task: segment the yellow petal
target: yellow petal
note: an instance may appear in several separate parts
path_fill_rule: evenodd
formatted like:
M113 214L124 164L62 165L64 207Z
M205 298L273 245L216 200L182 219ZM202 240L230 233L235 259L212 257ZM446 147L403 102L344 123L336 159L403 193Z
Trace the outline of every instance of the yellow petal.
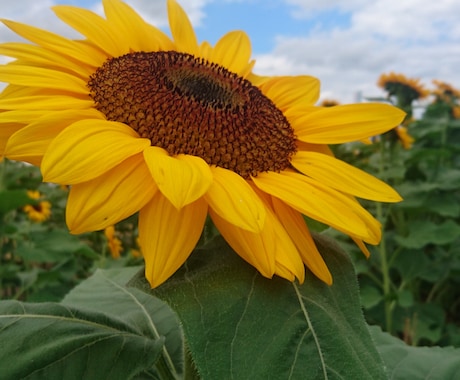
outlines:
M132 51L146 51L173 50L173 46L171 40L162 32L158 29L148 24L127 4L119 0L103 0L104 11L110 24L112 24L113 28L123 35L129 37L128 43Z
M246 68L248 66L251 55L251 43L246 33L239 31L232 31L223 36L216 44L212 52L211 62L215 62L231 71L240 75Z
M252 73L249 73L246 78L247 79L255 86L260 87L265 83L271 80L273 78L269 76L263 76Z
M208 164L202 159L198 157L182 154L172 157L163 149L158 147L149 147L144 152L145 159L154 180L165 197L178 209L193 202L204 195L211 185L212 181L212 174Z
M174 0L168 0L167 3L169 23L171 31L177 51L181 52L185 52L196 56L199 52L199 48L196 36L193 28L187 15L178 3Z
M305 113L305 107L311 106L316 103L319 97L320 83L317 78L310 76L285 76L281 77L275 77L262 84L260 88L264 94L274 102L278 109L284 112L295 112L300 110Z
M288 233L291 237L299 252L305 265L310 269L312 273L327 284L331 285L333 280L330 272L319 251L301 214L275 197L272 199L274 210L280 221Z
M43 115L47 111L35 110L16 110L12 111L8 111L0 112L0 130L3 124L12 123L27 124L37 119Z
M79 234L91 231L101 230L118 222L132 215L146 205L152 198L158 189L150 175L142 154L137 154L129 158L100 176L86 182L74 185L70 189L66 210L66 221L71 233Z
M179 210L172 205L161 193L157 192L151 201L139 213L139 237L141 249L145 260L145 275L153 289L168 279L186 260L196 245L200 237L207 214L207 204L202 198L183 207Z
M297 140L296 144L297 146L298 151L311 151L320 153L328 155L334 157L334 154L331 149L328 145L320 144L312 144L304 142Z
M0 81L25 86L46 88L55 89L87 95L88 93L88 89L85 82L81 79L73 75L65 73L61 71L36 67L24 66L9 64L0 67Z
M290 281L294 281L295 276L301 284L304 282L305 276L305 268L298 250L286 230L275 216L271 215L270 219L272 219L274 226L274 232L276 237L275 266L275 274L284 278Z
M38 118L33 122L13 134L8 141L5 150L6 155L11 159L28 162L33 164L39 166L44 155L51 141L65 128L76 121L84 119L102 119L103 117L98 111L94 109L88 110L77 110L50 112Z
M304 282L305 274L305 268L298 250L288 231L286 230L278 216L275 212L273 206L273 197L265 193L252 184L253 189L264 203L267 208L267 217L273 228L273 232L275 236L275 242L276 246L275 253L275 274L284 278L293 282L296 276L301 284Z
M28 63L44 67L49 66L58 67L63 71L71 71L82 78L87 78L94 72L94 68L83 63L70 58L62 54L54 52L42 47L24 43L5 43L0 45L0 54L19 59Z
M200 48L200 51L199 56L203 58L208 61L212 60L211 59L213 49L208 41L203 41L200 45L199 50Z
M150 145L150 140L139 138L136 132L125 124L103 120L83 120L74 123L63 130L51 143L43 159L41 168L44 180L48 182L54 182L64 184L74 184L87 181L97 177L116 166L127 158L141 152Z
M291 164L298 170L304 174L319 181L325 185L336 189L342 192L348 193L361 198L378 201L387 202L398 202L403 200L393 188L373 176L342 161L327 155L315 152L310 152L298 151L291 160Z
M102 52L88 45L83 44L77 41L70 40L61 36L39 28L7 20L1 20L6 26L19 35L30 41L47 48L60 54L65 55L81 62L85 65L90 65L94 67L98 67L108 58Z
M341 193L321 184L316 181L301 174L288 172L276 173L271 172L267 173L261 173L256 177L253 178L255 185L263 191L280 199L295 209L310 217L346 233L356 236L361 236L364 240L372 238L366 223L369 219L373 219L371 215L363 209L360 205Z
M3 155L7 156L5 153L5 149L9 138L18 131L22 129L25 125L18 123L2 123L0 127L0 162L2 161L2 157Z
M405 113L401 110L395 107L385 104L361 103L363 104L356 104L340 105L332 107L317 107L317 111L307 113L303 116L298 118L293 126L298 139L307 142L321 144L336 144L359 140L371 136L383 133L397 126L405 118Z
M55 110L78 109L88 109L93 107L94 103L91 99L83 100L75 97L59 95L53 96L45 96L29 96L6 98L4 97L0 98L0 109L5 110L20 110L24 109L31 110Z
M211 169L214 180L207 192L205 198L211 209L228 222L243 229L256 233L261 232L264 225L266 212L265 207L259 197L255 194L253 190L246 180L234 172L220 167L212 167Z
M60 19L87 38L102 50L112 57L117 57L129 52L126 40L127 36L124 36L112 27L108 22L98 15L86 9L70 6L61 5L52 7L53 10Z
M370 256L370 253L368 249L365 245L363 241L359 239L352 237L353 240L357 245L366 257L367 258L371 257Z
M267 216L262 232L258 233L249 232L230 223L221 217L210 208L209 213L214 223L224 238L232 248L240 256L246 261L253 266L265 277L272 278L275 272L276 245L276 237L273 225Z

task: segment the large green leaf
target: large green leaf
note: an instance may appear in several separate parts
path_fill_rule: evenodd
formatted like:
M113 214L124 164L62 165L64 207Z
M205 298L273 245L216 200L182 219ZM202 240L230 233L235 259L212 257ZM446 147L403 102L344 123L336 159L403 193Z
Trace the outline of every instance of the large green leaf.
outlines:
M141 269L137 267L106 270L99 270L91 277L72 290L63 300L62 304L88 310L101 312L107 315L116 317L137 330L139 334L152 339L165 338L165 346L162 351L161 359L158 364L160 373L163 371L170 372L178 376L182 375L184 358L182 332L177 317L164 302L135 288L128 288L124 285Z
M382 361L374 346L363 318L355 273L351 261L337 245L321 236L317 236L317 243L334 277L334 285L327 286L309 273L304 284L292 283L280 278L266 279L237 256L220 237L204 247L195 251L183 267L170 280L150 293L165 300L179 314L193 361L202 379L386 379ZM139 277L130 283L149 292L146 281Z
M385 333L378 327L373 326L369 328L372 336L385 363L389 377L394 380L418 380L426 379L435 380L460 379L460 350L452 347L440 348L442 347L415 347L407 345L399 339Z
M160 356L163 345L163 339L153 339L140 333L137 328L109 315L53 303L43 303L35 304L12 301L1 301L0 306L0 378L7 379L115 379L125 380L151 368Z

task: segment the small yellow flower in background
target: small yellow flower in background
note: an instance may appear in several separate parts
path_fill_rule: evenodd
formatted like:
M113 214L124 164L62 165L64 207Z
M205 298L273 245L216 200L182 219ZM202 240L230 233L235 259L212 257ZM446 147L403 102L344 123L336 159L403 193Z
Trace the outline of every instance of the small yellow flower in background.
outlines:
M139 238L137 236L136 241L137 248L132 248L130 251L131 255L135 258L143 257L141 251Z
M23 206L23 210L27 215L30 220L36 222L43 222L50 218L51 212L51 203L47 201L43 200L36 204ZM28 190L27 193L28 197L34 200L39 200L42 196L39 191Z
M0 108L5 112L0 128L7 123L6 141L0 141L6 157L40 166L45 181L71 185L67 206L66 220L71 232L77 234L106 228L139 211L139 237L146 266L145 274L153 288L164 282L185 262L197 243L208 215L233 249L264 276L270 278L276 274L291 281L304 281L305 265L324 282L331 285L332 277L313 240L302 215L327 224L350 236L367 255L365 243L378 244L381 238L381 224L357 202L355 197L386 202L397 202L402 199L392 188L379 180L333 157L328 145L354 141L383 133L401 123L405 113L387 104L359 104L318 107L319 81L311 76L261 76L254 74L249 37L242 31L228 32L213 47L207 42L199 43L187 15L175 0L167 0L172 39L155 27L147 23L121 0L103 0L106 19L84 9L68 6L52 7L57 16L84 36L84 40L72 40L31 26L4 20L8 27L32 43L6 43L0 46L0 53L17 59L0 68L0 80L10 83L0 96Z
M123 249L121 240L116 236L116 234L114 226L109 226L104 229L104 234L106 238L108 247L110 252L113 259L117 259L120 258Z
M427 97L431 93L421 84L419 79L407 78L405 75L392 72L381 75L378 80L377 85L387 91L390 96L398 96L403 101L401 102L409 104L413 101Z
M339 105L339 102L335 100L331 99L325 99L320 102L320 106L325 107L330 107L334 106Z
M460 90L456 89L451 85L445 82L437 80L432 81L437 88L431 92L435 97L434 103L444 103L450 107L450 114L453 119L460 119L460 103L459 105L460 97Z
M414 141L415 141L413 137L408 133L407 127L401 125L397 127L396 126L395 131L402 145L405 149L410 149L412 146Z
M456 119L460 119L460 106L454 106L452 109L452 116Z
M451 85L445 82L438 80L433 80L432 82L436 87L432 92L433 95L437 98L443 101L448 102L452 102L452 101L460 99L460 90L459 90L455 88Z

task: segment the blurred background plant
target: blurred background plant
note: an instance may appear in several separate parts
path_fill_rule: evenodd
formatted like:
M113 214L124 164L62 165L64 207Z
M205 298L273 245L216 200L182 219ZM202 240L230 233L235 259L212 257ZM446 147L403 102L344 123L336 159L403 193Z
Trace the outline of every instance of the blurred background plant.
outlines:
M75 236L70 234L65 224L65 206L68 189L51 184L42 183L39 169L23 163L3 160L0 165L0 299L17 299L23 301L59 301L77 284L94 272L96 268L106 268L140 264L141 260L136 241L135 223L129 219L106 231Z
M404 198L404 202L393 205L365 203L370 212L377 216L384 227L382 243L379 247L369 247L372 256L367 260L353 243L331 229L326 230L317 223L311 224L311 228L336 238L353 258L360 283L362 304L368 324L378 325L411 345L460 345L460 92L450 85L440 81L433 81L434 89L430 91L416 79L407 78L402 74L390 73L381 75L377 84L387 92L387 97L368 100L392 103L408 113L403 123L387 133L367 141L331 147L338 157L380 178L394 186ZM34 302L59 301L79 283L90 276L98 268L116 268L141 264L142 260L137 241L137 215L102 231L75 236L70 234L65 224L64 212L68 189L43 183L38 169L23 163L5 160L0 163L0 298ZM326 100L320 105L330 107L338 104L337 100ZM212 227L205 230L205 234L213 233Z
M349 242L341 241L348 252L352 252L360 283L362 303L367 321L381 326L385 330L398 336L410 345L449 345L460 346L460 141L460 115L459 108L460 92L448 84L437 80L433 81L434 89L429 91L416 79L408 78L401 74L390 73L381 75L377 83L388 93L386 98L369 100L390 102L408 113L403 123L381 136L376 136L369 145L360 142L336 147L334 151L337 156L379 177L396 188L405 199L402 203L393 205L379 204L374 205L368 204L368 209L377 216L384 226L381 246L369 248L373 253L368 261ZM420 108L422 99L427 99L421 112ZM422 115L417 120L412 116L416 113Z

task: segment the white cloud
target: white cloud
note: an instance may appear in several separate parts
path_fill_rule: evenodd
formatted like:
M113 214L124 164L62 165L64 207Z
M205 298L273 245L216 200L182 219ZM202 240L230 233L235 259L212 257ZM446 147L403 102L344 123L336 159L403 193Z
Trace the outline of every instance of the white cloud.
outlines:
M299 9L296 15L311 18L314 13L319 17L321 12L337 6L351 11L349 26L338 27L327 31L315 30L306 36L296 38L279 36L272 52L259 57L255 69L262 74L310 74L318 77L322 81L323 97L333 97L342 102L355 101L357 95L374 96L383 94L375 84L380 74L389 71L401 72L409 77L421 78L424 84L430 87L432 79L444 80L459 88L460 84L460 46L458 42L460 37L458 18L460 11L460 2L453 0L424 1L423 6L419 0L374 0L373 2L357 0L346 2L331 0L323 2L304 0L285 0Z
M332 29L316 28L306 35L294 37L279 35L271 52L257 57L256 72L263 74L307 74L316 76L322 81L323 97L333 97L342 102L354 101L358 93L370 96L382 94L375 84L380 74L389 71L401 72L410 77L418 77L429 86L432 79L445 80L460 89L460 23L458 19L460 4L459 0L321 0L282 0L291 11L292 17L314 24L330 11L337 10L349 17L349 24L336 26ZM49 8L58 0L2 0L0 16L44 28L69 37L80 37L77 33L58 19ZM166 1L161 0L125 0L149 22L167 29ZM242 0L179 0L195 27L206 23L206 5L212 2ZM0 30L0 41L18 40L17 36L1 25ZM100 2L95 0L94 10L102 13ZM3 63L6 58L0 58Z
M337 9L341 11L351 11L359 8L369 3L369 0L324 0L320 1L316 0L285 0L288 5L293 5L293 16L298 17L303 17L308 18L313 16L315 12L328 10L331 9Z

